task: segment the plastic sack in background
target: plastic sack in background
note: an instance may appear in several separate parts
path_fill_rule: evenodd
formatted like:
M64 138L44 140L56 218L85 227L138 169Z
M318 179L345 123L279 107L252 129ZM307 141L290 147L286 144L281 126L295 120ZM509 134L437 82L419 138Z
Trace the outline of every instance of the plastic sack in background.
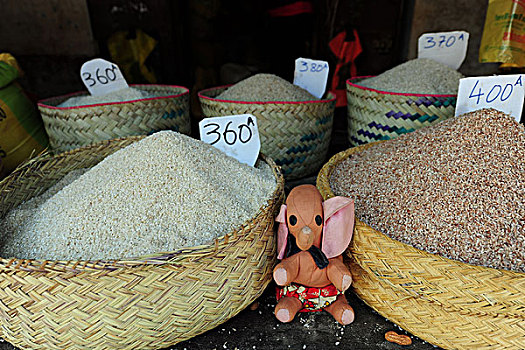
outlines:
M127 81L135 83L141 82L156 83L157 79L154 72L146 66L146 61L157 45L157 41L139 29L133 32L119 31L115 33L109 38L107 43L111 58L119 67L123 73Z
M0 54L0 156L3 166L3 174L0 170L0 178L13 170L22 162L27 159L33 154L38 154L48 146L48 137L45 131L42 120L35 106L24 93L21 87L16 82L16 78L20 75L20 70L16 61L10 54Z
M489 0L479 55L479 61L483 63L490 62L502 62L504 66L525 67L525 0Z

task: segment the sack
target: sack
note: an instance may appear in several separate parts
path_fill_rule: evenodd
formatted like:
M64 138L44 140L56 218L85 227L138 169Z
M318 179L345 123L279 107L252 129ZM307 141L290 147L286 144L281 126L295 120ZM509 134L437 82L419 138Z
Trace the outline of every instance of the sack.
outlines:
M9 173L25 160L33 154L38 154L48 146L48 138L44 128L43 122L34 105L27 97L19 85L15 81L19 74L14 58L10 55L1 54L0 59L0 155L4 168L4 172Z
M483 63L488 62L501 62L506 66L525 67L525 1L521 0L489 0L481 44L479 54L479 61Z

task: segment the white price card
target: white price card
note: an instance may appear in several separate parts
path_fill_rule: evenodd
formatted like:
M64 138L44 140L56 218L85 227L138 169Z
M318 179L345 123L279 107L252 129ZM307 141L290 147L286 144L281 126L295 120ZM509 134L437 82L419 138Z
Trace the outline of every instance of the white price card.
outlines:
M253 166L258 158L260 147L260 140L257 125L256 117L250 114L206 118L199 122L200 139L205 142L219 149L228 155L243 163Z
M306 90L318 98L322 98L326 88L329 70L328 62L324 61L308 59L309 58L298 58L295 62L294 80L293 84L294 84Z
M463 62L466 56L468 45L469 33L465 31L451 31L453 32L426 33L421 35L418 40L418 58L428 58L442 63L454 69L458 69Z
M129 87L124 77L116 64L103 59L97 58L86 62L82 65L80 74L81 78L91 95L96 96L100 96Z
M471 77L460 79L455 114L456 116L476 110L484 108L493 108L508 114L514 117L519 123L521 116L525 93L524 84L525 76L517 74L515 75L485 76L486 77Z

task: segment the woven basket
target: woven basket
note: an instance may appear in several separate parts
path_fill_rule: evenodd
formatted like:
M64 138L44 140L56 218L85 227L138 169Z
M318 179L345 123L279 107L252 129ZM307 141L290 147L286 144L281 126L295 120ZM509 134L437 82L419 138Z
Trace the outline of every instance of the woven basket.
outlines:
M276 258L276 243L274 237L274 219L283 200L283 178L279 169L271 159L261 156L273 169L277 185L272 196L253 219L244 223L238 231L226 233L212 244L182 249L173 252L126 260L110 261L52 261L9 259L0 259L0 336L16 346L26 349L160 349L188 339L215 327L233 317L260 296L272 278L271 274ZM0 217L22 202L40 194L74 169L91 167L113 152L143 137L129 138L107 141L54 156L43 155L28 162L0 182Z
M525 273L520 273L466 264L422 251L392 239L356 219L356 224L352 243L346 253L354 279L353 286L358 296L379 313L411 333L435 345L449 349L525 349ZM330 186L330 175L339 163L353 154L374 145L373 143L353 148L337 154L321 169L317 179L317 186L325 199L334 196Z
M256 116L261 143L261 152L272 158L281 167L286 180L301 178L316 172L325 162L330 142L335 106L335 94L329 93L327 99L311 101L291 102L249 102L222 100L213 98L228 88L227 86L204 90L198 93L203 112L206 117L212 117L242 114L251 114Z
M38 105L50 142L51 148L57 153L88 145L104 140L137 135L147 135L160 130L172 130L186 134L190 134L189 99L189 90L185 87L165 85L130 85L133 87L154 94L161 94L162 96L137 100L89 105L74 107L55 107L71 97L85 95L87 92L80 92L39 101Z
M357 85L359 81L369 77L359 77L347 80L348 132L348 139L351 145L359 145L381 140L387 140L423 127L435 124L448 118L454 116L457 95L436 95L397 93L381 91Z

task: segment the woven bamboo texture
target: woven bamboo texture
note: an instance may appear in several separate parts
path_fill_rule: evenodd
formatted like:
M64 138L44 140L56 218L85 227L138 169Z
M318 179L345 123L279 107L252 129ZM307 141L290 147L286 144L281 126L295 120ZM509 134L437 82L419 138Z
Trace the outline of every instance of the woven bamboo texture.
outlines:
M297 102L245 102L218 100L214 98L228 87L220 87L202 91L198 93L204 116L212 117L242 114L251 114L256 116L261 143L261 152L272 158L281 167L286 180L291 180L307 176L318 171L326 160L328 149L330 143L335 105L335 97L331 92L325 100Z
M162 94L158 97L124 102L106 103L74 107L61 108L55 107L72 96L84 95L87 93L78 93L39 101L38 108L42 117L52 150L58 153L98 142L104 140L139 135L148 135L159 130L172 130L186 134L190 134L189 97L189 90L185 87L162 85L133 85L132 87L154 94Z
M426 126L432 125L455 115L456 95L432 95L388 93L362 87L356 84L364 78L356 78L347 81L348 138L351 145L359 145L377 141L390 139Z
M279 169L271 159L261 156L273 169L276 180L276 190L255 217L236 231L227 233L212 244L181 249L177 251L126 260L108 261L50 261L11 259L0 258L0 336L16 346L25 349L157 349L166 347L207 331L226 321L251 304L264 290L272 278L271 274L276 258L276 243L274 237L274 219L283 200L283 178ZM91 167L113 152L142 138L138 136L118 140L106 141L55 156L43 155L32 160L17 169L0 183L0 217L23 201L41 193L74 169Z
M525 273L521 273L466 264L422 251L392 239L356 219L356 224L352 243L346 253L354 279L353 286L358 296L379 313L411 333L435 345L448 349L525 349ZM325 199L334 196L330 186L330 175L337 165L352 154L375 145L371 143L338 153L321 169L317 179L317 186Z

